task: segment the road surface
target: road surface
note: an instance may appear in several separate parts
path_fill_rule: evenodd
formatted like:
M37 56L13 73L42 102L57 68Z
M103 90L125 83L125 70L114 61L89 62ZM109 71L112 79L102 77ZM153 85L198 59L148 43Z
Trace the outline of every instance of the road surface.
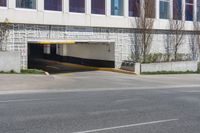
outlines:
M40 93L18 94L6 94L0 95L0 133L199 133L200 129L200 88L185 87L187 88L152 89L126 90L121 89L113 90L74 91L68 92Z

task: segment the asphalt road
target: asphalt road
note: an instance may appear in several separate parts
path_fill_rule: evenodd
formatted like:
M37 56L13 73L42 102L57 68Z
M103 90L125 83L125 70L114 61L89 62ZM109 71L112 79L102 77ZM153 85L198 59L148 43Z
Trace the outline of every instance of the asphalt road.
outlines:
M56 62L52 60L48 60L37 58L35 59L31 59L30 63L31 62L29 65L31 66L28 66L32 69L40 69L46 71L51 74L67 73L79 72L90 71L92 70L90 69L85 69L74 67L66 66L61 63Z
M200 75L196 74L178 75L144 75L140 76L130 75L108 72L78 70L74 68L68 68L59 64L54 64L44 63L41 67L53 73L63 73L61 74L51 75L47 76L43 75L0 75L0 133L200 133Z
M121 90L83 91L48 93L16 94L9 94L0 95L0 133L200 133L200 89L187 87L187 88L152 89L132 90Z

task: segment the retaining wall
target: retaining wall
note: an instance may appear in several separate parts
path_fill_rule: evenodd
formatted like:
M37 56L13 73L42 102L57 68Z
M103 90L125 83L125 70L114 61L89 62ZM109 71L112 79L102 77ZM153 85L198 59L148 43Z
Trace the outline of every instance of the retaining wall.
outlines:
M21 64L20 59L20 52L0 52L0 71L4 72L8 72L13 71L19 73L20 73Z
M188 72L186 71L196 72L198 69L198 62L196 61L182 61L180 62L172 62L158 63L142 64L141 65L141 71L142 73L149 72L160 72L164 71L169 72Z

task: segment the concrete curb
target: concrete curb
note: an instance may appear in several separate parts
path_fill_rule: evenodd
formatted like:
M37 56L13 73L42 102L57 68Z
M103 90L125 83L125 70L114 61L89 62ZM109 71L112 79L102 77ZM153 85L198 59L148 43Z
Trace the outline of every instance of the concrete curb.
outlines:
M24 90L0 90L0 95L10 94L8 95L17 94L25 94L42 93L55 93L72 92L95 92L110 91L114 91L131 90L155 90L172 89L170 90L178 89L187 89L189 87L193 88L197 88L198 89L200 86L200 85L173 85L169 86L163 86L147 87L126 87L122 89L123 88L102 88L88 89L82 88L84 89L64 89L66 90L62 89L57 89L51 90L47 89L33 90L32 89L28 90L22 89ZM181 91L179 92L184 92L184 93L186 92L191 93L200 92L199 90L193 90L195 91L191 90L180 90ZM180 91L178 90L176 90L178 91Z
M86 70L90 69L88 70L102 71L114 72L118 73L129 74L136 74L133 72L124 70L112 68L106 68L96 67L86 66L75 64L67 63L59 62L55 62L57 63L61 63L63 65L73 67L82 69Z

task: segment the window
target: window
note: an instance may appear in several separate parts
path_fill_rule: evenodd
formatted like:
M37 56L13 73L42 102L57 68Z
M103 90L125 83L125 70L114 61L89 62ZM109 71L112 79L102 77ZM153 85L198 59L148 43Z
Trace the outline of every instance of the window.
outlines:
M178 20L182 20L182 0L173 0L173 19Z
M129 0L129 16L134 17L139 17L140 15L140 1L138 0Z
M84 13L85 11L85 0L69 0L69 11L71 12Z
M92 14L105 14L105 0L91 0L91 10Z
M148 18L155 18L155 0L144 0L144 4L143 8L145 11L145 17Z
M47 10L58 11L62 11L62 0L44 0L44 9Z
M0 6L5 7L7 6L7 0L0 0Z
M36 0L16 0L16 7L19 8L25 8L32 9L36 9Z
M193 9L194 5L193 0L186 0L185 3L185 20L189 21L193 21Z
M111 15L122 16L123 16L123 0L111 0Z
M160 18L163 19L169 19L170 7L170 1L168 0L160 0L160 11L159 15L160 13Z
M197 21L200 21L200 0L197 0Z

